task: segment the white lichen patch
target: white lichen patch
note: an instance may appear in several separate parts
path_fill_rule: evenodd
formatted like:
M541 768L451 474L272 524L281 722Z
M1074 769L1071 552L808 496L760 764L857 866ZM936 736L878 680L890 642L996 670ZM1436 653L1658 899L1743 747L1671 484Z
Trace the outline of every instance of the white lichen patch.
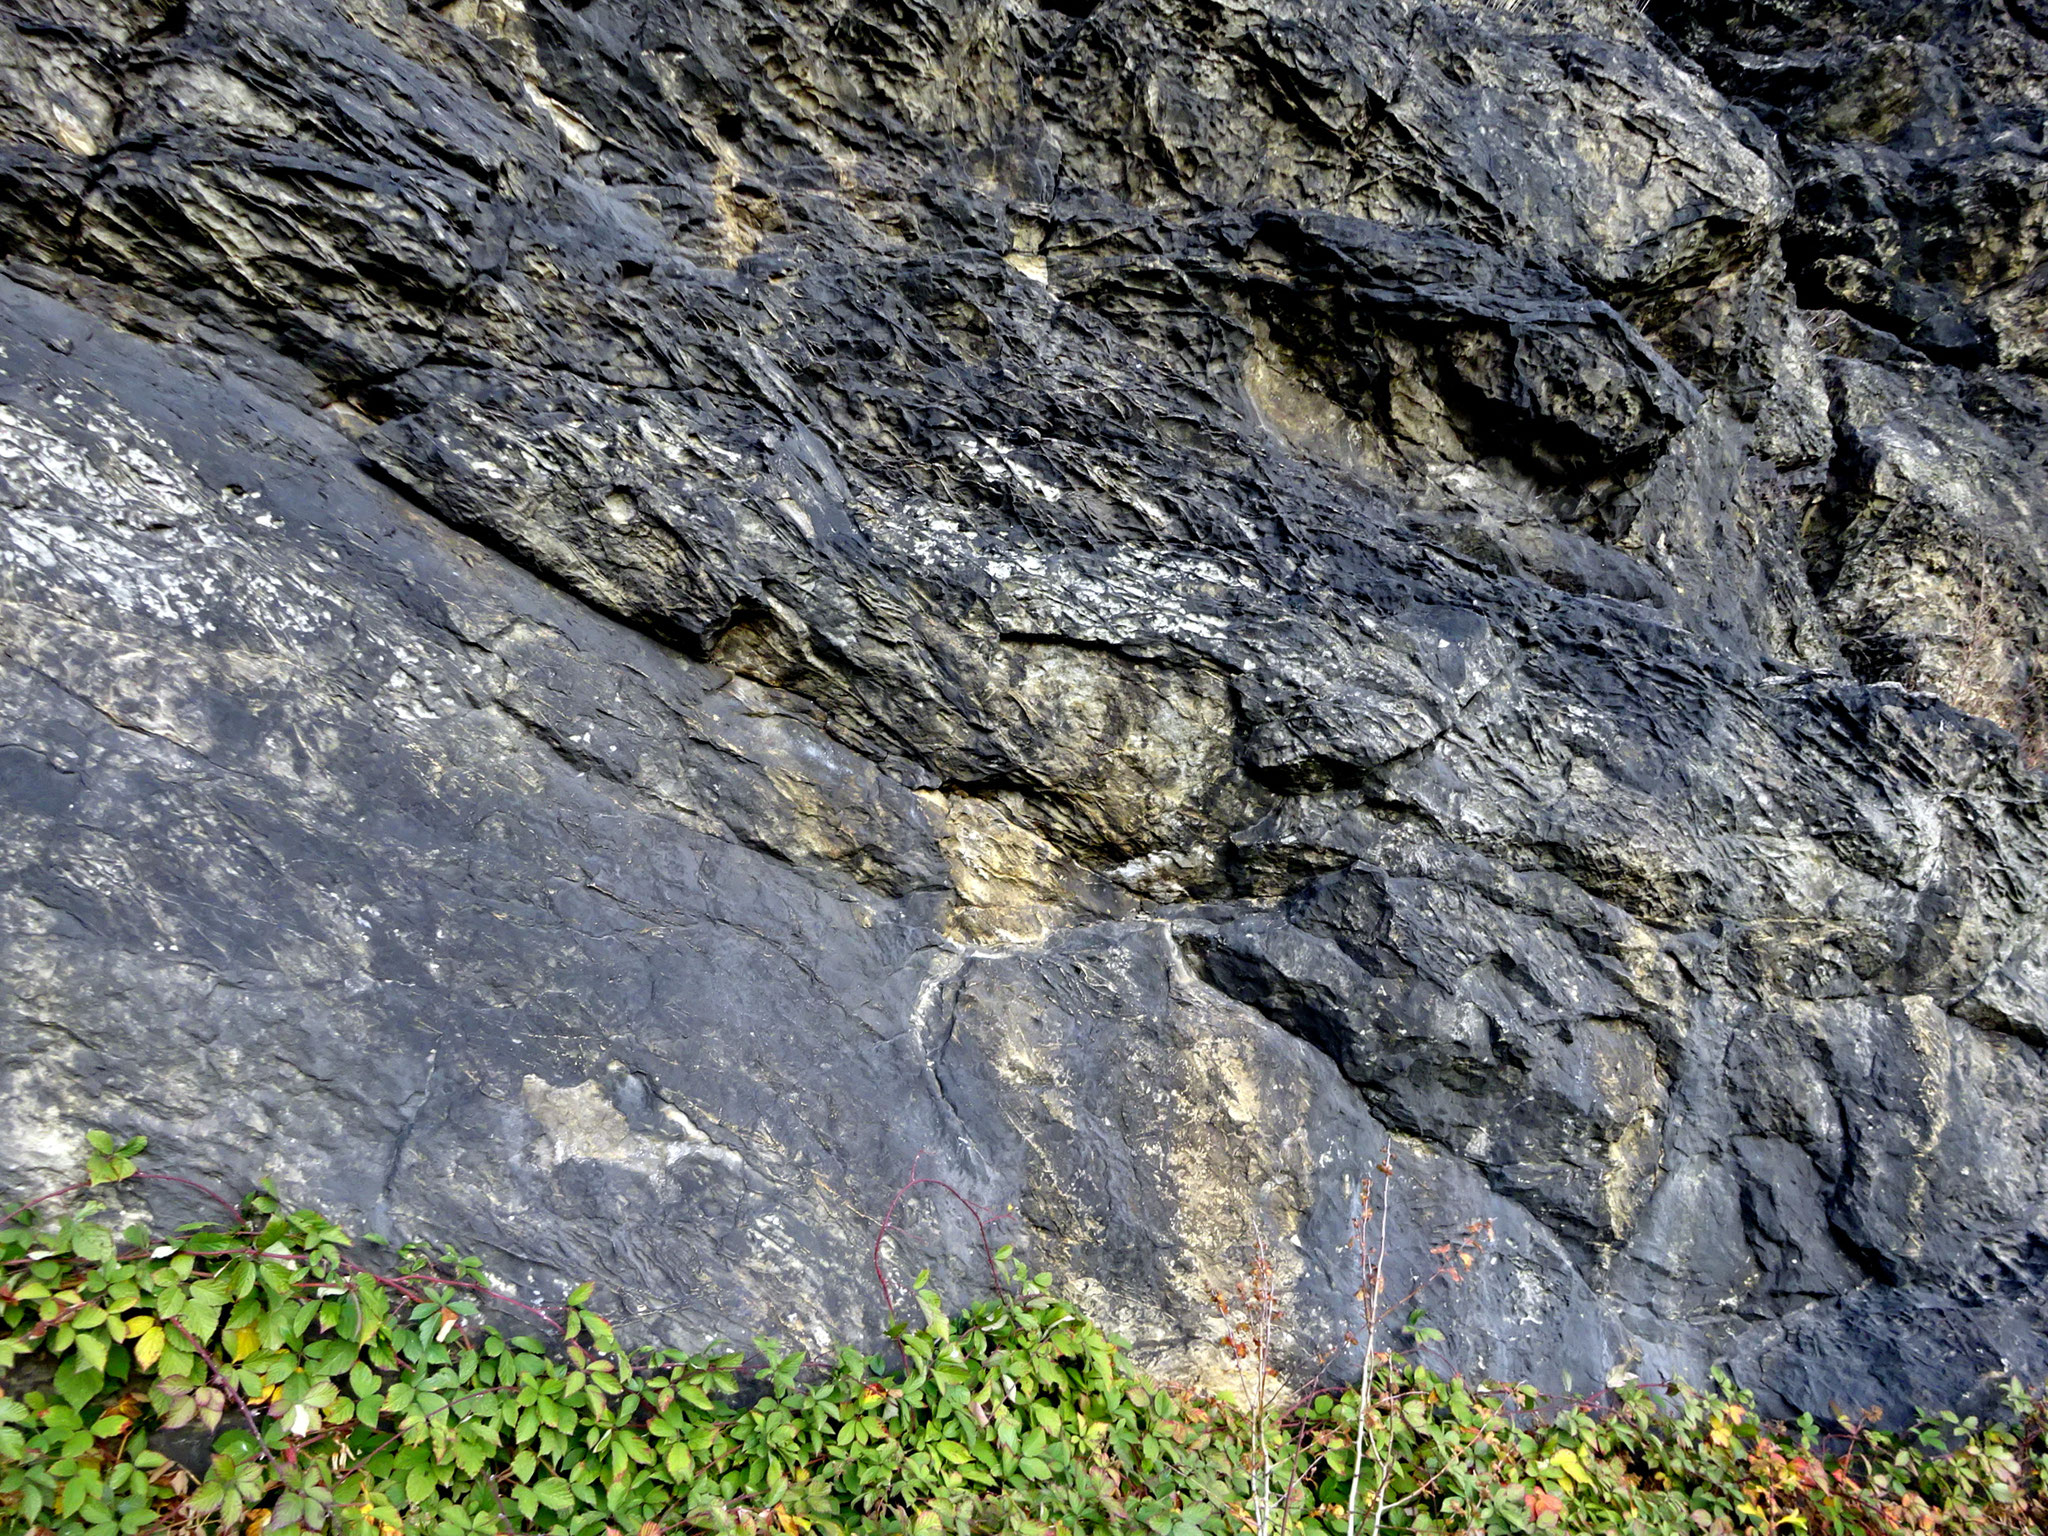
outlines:
M102 610L109 607L194 639L216 634L229 614L243 621L236 626L296 639L330 635L346 618L315 581L322 567L302 559L288 576L266 567L235 543L240 526L277 527L253 494L210 490L179 462L175 448L132 419L71 409L78 431L63 433L6 406L0 406L0 468L17 497L0 535L0 577L10 565L33 567L44 586L54 578Z
M624 1114L610 1102L601 1085L591 1079L557 1088L538 1076L529 1074L522 1081L522 1103L545 1133L535 1151L549 1167L578 1159L613 1164L653 1178L661 1175L682 1151L681 1146L667 1147L654 1138L634 1133Z
M737 1170L743 1162L738 1152L711 1141L683 1112L664 1105L662 1119L674 1128L674 1136L662 1136L635 1130L598 1081L588 1080L557 1087L530 1073L522 1081L521 1103L542 1128L543 1134L533 1145L534 1157L551 1168L576 1159L609 1164L656 1180L683 1159L698 1158Z
M955 446L956 453L979 471L981 477L992 486L1017 488L1030 496L1055 504L1061 499L1062 491L1025 463L1013 449L986 437L968 434L958 439Z

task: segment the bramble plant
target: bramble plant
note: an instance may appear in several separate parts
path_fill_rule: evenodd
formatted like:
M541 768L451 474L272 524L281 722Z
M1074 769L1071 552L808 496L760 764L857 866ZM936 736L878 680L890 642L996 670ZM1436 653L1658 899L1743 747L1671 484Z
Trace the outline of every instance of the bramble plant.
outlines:
M1525 1387L1480 1386L1385 1353L1369 1353L1362 1394L1258 1392L1236 1403L1155 1384L1004 1249L992 1253L999 1292L950 1318L923 1275L913 1285L924 1325L894 1324L895 1363L848 1348L823 1362L757 1339L752 1352L622 1349L582 1285L551 1311L491 1291L475 1262L409 1245L379 1270L326 1218L259 1192L169 1236L96 1224L92 1188L134 1179L201 1185L135 1168L143 1146L92 1133L87 1178L0 1219L0 1530L34 1536L325 1531L357 1536L472 1536L534 1531L652 1536L673 1532L1138 1532L1217 1536L1277 1529L1327 1536L1359 1525L1361 1474L1383 1532L1824 1533L2039 1531L2048 1523L2048 1410L2014 1385L2009 1425L1939 1415L1895 1436L1864 1426L1826 1442L1815 1425L1767 1427L1733 1387L1630 1389L1560 1405ZM196 1437L206 1446L183 1461L165 1453ZM534 1328L510 1334L485 1313Z

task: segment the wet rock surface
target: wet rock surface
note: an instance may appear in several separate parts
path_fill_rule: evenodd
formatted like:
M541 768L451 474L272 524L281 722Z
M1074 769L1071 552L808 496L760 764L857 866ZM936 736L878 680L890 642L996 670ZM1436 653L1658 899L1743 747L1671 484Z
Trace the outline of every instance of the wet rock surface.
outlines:
M2048 1370L2048 815L2034 761L2048 732L2041 229L2048 41L2024 9L1419 3L919 0L893 6L525 0L25 0L0 25L0 691L0 1166L10 1189L56 1181L89 1125L148 1132L168 1167L280 1186L383 1233L451 1240L536 1296L596 1275L631 1326L668 1339L872 1334L886 1320L868 1260L882 1211L913 1170L1008 1216L998 1228L1167 1370L1214 1371L1212 1293L1241 1274L1256 1230L1275 1243L1304 1357L1340 1338L1355 1189L1393 1138L1398 1267L1479 1220L1496 1234L1470 1282L1428 1296L1460 1364L1557 1383L1736 1371L1776 1411L1972 1401L1998 1372ZM975 1218L928 1184L895 1261L979 1284Z

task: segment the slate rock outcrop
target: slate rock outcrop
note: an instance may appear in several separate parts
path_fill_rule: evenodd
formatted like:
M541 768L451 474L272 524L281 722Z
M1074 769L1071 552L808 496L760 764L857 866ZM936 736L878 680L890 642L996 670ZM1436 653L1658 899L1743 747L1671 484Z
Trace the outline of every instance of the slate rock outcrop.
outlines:
M2023 6L1635 6L1608 0L783 0L11 0L0 35L0 1170L10 1191L58 1180L88 1126L147 1132L164 1166L237 1184L262 1176L371 1230L454 1242L536 1297L586 1277L643 1337L871 1337L886 1321L869 1254L892 1191L942 1179L1162 1369L1216 1371L1214 1305L1266 1233L1304 1360L1338 1346L1355 1270L1343 1247L1359 1184L1392 1142L1398 1268L1477 1220L1494 1232L1469 1281L1425 1293L1460 1365L1556 1383L1736 1373L1776 1412L1972 1403L2001 1372L2048 1372L2048 546L2046 32ZM974 1214L929 1183L884 1258L934 1268L957 1297L986 1281Z

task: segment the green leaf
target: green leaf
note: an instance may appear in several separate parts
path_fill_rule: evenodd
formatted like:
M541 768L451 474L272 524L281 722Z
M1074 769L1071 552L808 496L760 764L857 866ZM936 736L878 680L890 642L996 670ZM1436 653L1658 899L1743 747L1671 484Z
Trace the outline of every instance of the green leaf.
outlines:
M180 1321L196 1342L204 1344L214 1336L219 1319L220 1305L201 1300L196 1296L186 1302L181 1311Z
M575 1496L568 1482L560 1476L553 1476L533 1486L533 1492L540 1502L558 1513L567 1513L575 1507Z
M91 1370L104 1373L107 1365L108 1340L104 1334L95 1330L78 1332L73 1343L79 1356Z
M75 1410L80 1409L103 1389L104 1379L102 1371L74 1358L68 1358L59 1365L55 1375L55 1385L59 1395Z

